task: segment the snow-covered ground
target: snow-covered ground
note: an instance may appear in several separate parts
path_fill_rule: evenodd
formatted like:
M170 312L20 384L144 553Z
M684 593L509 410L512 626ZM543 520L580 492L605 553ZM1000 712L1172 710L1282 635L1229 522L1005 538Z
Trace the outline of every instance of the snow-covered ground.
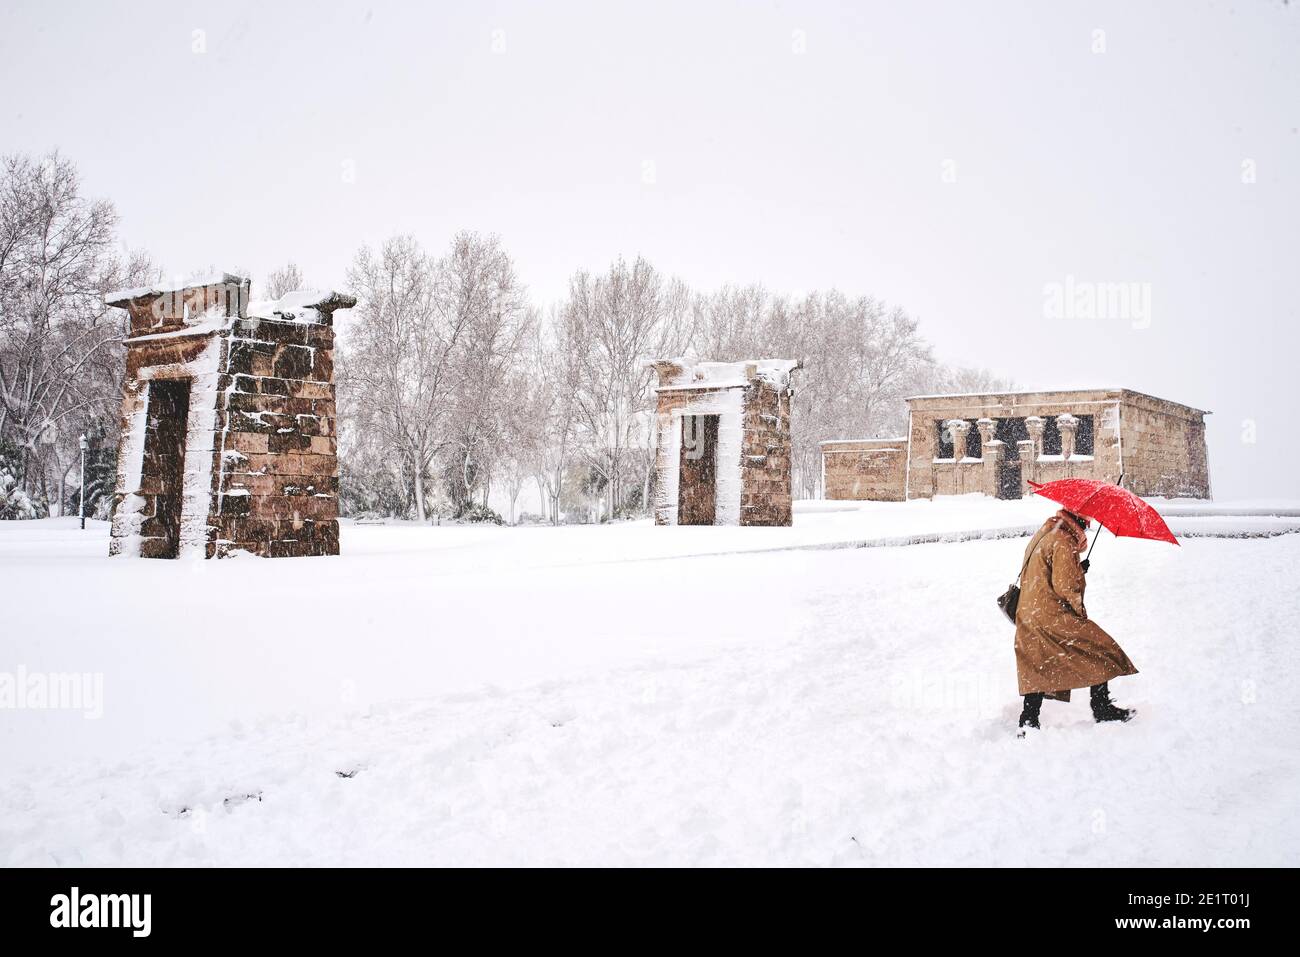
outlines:
M61 520L0 524L0 673L102 675L102 717L71 709L0 709L0 864L1203 864L1300 864L1298 648L1300 533L1299 503L1215 503L1159 503L1184 546L1105 538L1097 547L1089 584L1089 611L1122 642L1143 673L1113 683L1117 701L1141 711L1129 726L1094 726L1084 700L1044 705L1044 732L1019 742L1011 630L992 602L1016 573L1025 539L1007 537L1037 524L1053 507L1037 499L1010 504L976 497L898 504L798 503L793 529L655 528L645 523L555 529L344 525L341 559L150 562L106 558L106 527Z

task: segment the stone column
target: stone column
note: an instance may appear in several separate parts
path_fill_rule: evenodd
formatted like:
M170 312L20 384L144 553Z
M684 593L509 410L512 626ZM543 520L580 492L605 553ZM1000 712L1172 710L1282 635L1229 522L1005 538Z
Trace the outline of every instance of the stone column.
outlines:
M986 441L982 441L982 459L983 463L982 472L983 494L996 497L998 493L998 473L1004 450L1004 443L1000 440L991 438Z
M1043 437L1046 421L1038 416L1029 416L1024 420L1032 447L1032 453L1031 460L1036 461L1043 448ZM1024 439L1017 444L1021 446L1021 454L1023 455Z
M966 456L966 442L970 427L969 423L961 419L951 419L944 424L952 439L953 445L953 458L956 463Z
M1022 490L1028 490L1025 481L1031 479L1038 482L1038 466L1034 442L1031 438L1017 441L1018 453L1021 465Z
M965 466L961 464L967 457L967 437L970 431L970 423L964 420L954 419L948 423L953 437L955 471L954 476L955 490L959 495L978 490L971 487L977 474L972 472L968 462Z
M976 423L980 438L980 451L983 464L980 473L980 490L984 495L997 496L997 469L1001 451L1001 443L994 439L996 423L991 417L981 417Z
M1061 438L1062 459L1068 461L1074 452L1076 431L1078 424L1078 419L1069 413L1065 413L1056 417L1056 422Z

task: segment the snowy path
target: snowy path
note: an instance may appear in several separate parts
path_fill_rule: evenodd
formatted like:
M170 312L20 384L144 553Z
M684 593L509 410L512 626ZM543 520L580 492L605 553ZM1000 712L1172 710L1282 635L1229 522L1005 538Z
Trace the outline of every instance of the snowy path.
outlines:
M33 600L16 623L39 637L4 639L4 667L105 671L105 715L98 722L59 712L0 712L7 759L0 777L0 864L286 863L1113 864L1300 864L1297 643L1299 535L1257 540L1188 540L1182 549L1142 542L1109 543L1090 580L1090 611L1119 638L1144 673L1115 683L1116 698L1142 712L1131 726L1093 726L1084 701L1044 706L1045 732L1024 742L1010 735L1017 704L1009 630L991 604L1017 566L1023 540L570 565L571 550L547 545L548 529L490 530L501 554L492 578L478 572L491 547L420 548L420 529L348 529L353 557L327 562L134 563L102 561L82 539L42 531L22 545L0 539L0 569ZM202 596L214 588L247 594L248 615L227 622L202 613ZM639 528L587 529L609 537L607 551L635 555ZM76 591L43 585L56 571L77 576ZM101 623L95 635L75 633L89 616ZM147 623L130 628L117 619L144 612Z

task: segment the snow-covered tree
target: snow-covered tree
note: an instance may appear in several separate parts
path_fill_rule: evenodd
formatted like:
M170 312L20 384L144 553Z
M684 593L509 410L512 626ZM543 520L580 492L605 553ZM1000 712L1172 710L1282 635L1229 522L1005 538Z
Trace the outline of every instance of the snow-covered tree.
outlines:
M681 282L664 279L652 265L640 257L630 264L620 258L603 274L594 276L581 269L571 277L568 296L556 312L556 338L575 361L571 384L577 452L597 476L605 497L603 517L614 517L632 502L643 509L653 461L653 372L647 366L648 359L681 353L691 340L689 293Z
M20 488L17 476L17 456L12 448L8 448L0 441L0 520L13 520L32 519L38 517L38 513L27 494Z
M663 277L646 259L616 259L604 273L574 272L566 295L541 321L515 275L513 264L497 240L462 232L441 259L432 259L409 237L389 241L378 254L363 249L349 277L361 300L339 362L343 468L348 481L383 476L382 460L405 482L418 517L425 518L430 477L440 476L453 516L486 507L494 479L505 493L512 522L524 484L531 478L552 522L571 516L596 520L645 511L651 498L655 459L654 378L648 359L684 355L720 361L772 357L803 358L806 368L795 380L792 447L796 495L815 495L820 481L820 440L897 433L906 426L906 395L930 391L973 391L998 381L980 370L953 369L936 362L915 318L868 296L851 297L835 289L795 298L771 294L760 285L728 286L709 294L694 294L680 281Z
M306 288L306 282L300 269L295 263L291 262L282 267L271 271L261 285L261 289L257 291L259 296L269 299L279 299L291 292Z
M41 509L59 505L75 439L90 421L114 422L120 395L120 344L124 333L122 312L104 306L103 295L112 288L143 283L154 275L148 260L141 254L119 255L115 233L117 216L110 202L83 197L76 166L56 153L37 158L17 154L0 159L0 437L18 449L17 483Z
M499 428L501 392L529 323L527 301L510 259L496 238L462 232L454 238L446 255L435 260L412 236L391 238L379 250L361 249L347 278L359 301L341 346L337 371L345 429L364 432L394 459L410 482L417 518L426 520L432 467L439 455L456 510L463 510L488 474ZM355 440L345 434L345 446Z
M535 319L511 260L496 237L481 237L470 232L455 236L450 251L440 264L440 289L448 310L464 318L465 329L453 358L456 384L449 421L451 436L447 457L447 491L456 515L465 512L477 489L486 505L491 479L508 443L509 420L516 414L514 376L520 371L527 334Z

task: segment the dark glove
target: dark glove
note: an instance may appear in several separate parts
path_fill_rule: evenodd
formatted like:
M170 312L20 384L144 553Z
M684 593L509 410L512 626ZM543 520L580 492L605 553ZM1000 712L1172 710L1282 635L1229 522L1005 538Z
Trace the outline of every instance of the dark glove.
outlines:
M1085 574L1089 571L1090 563L1090 559L1085 559L1080 562L1080 564L1082 569Z

